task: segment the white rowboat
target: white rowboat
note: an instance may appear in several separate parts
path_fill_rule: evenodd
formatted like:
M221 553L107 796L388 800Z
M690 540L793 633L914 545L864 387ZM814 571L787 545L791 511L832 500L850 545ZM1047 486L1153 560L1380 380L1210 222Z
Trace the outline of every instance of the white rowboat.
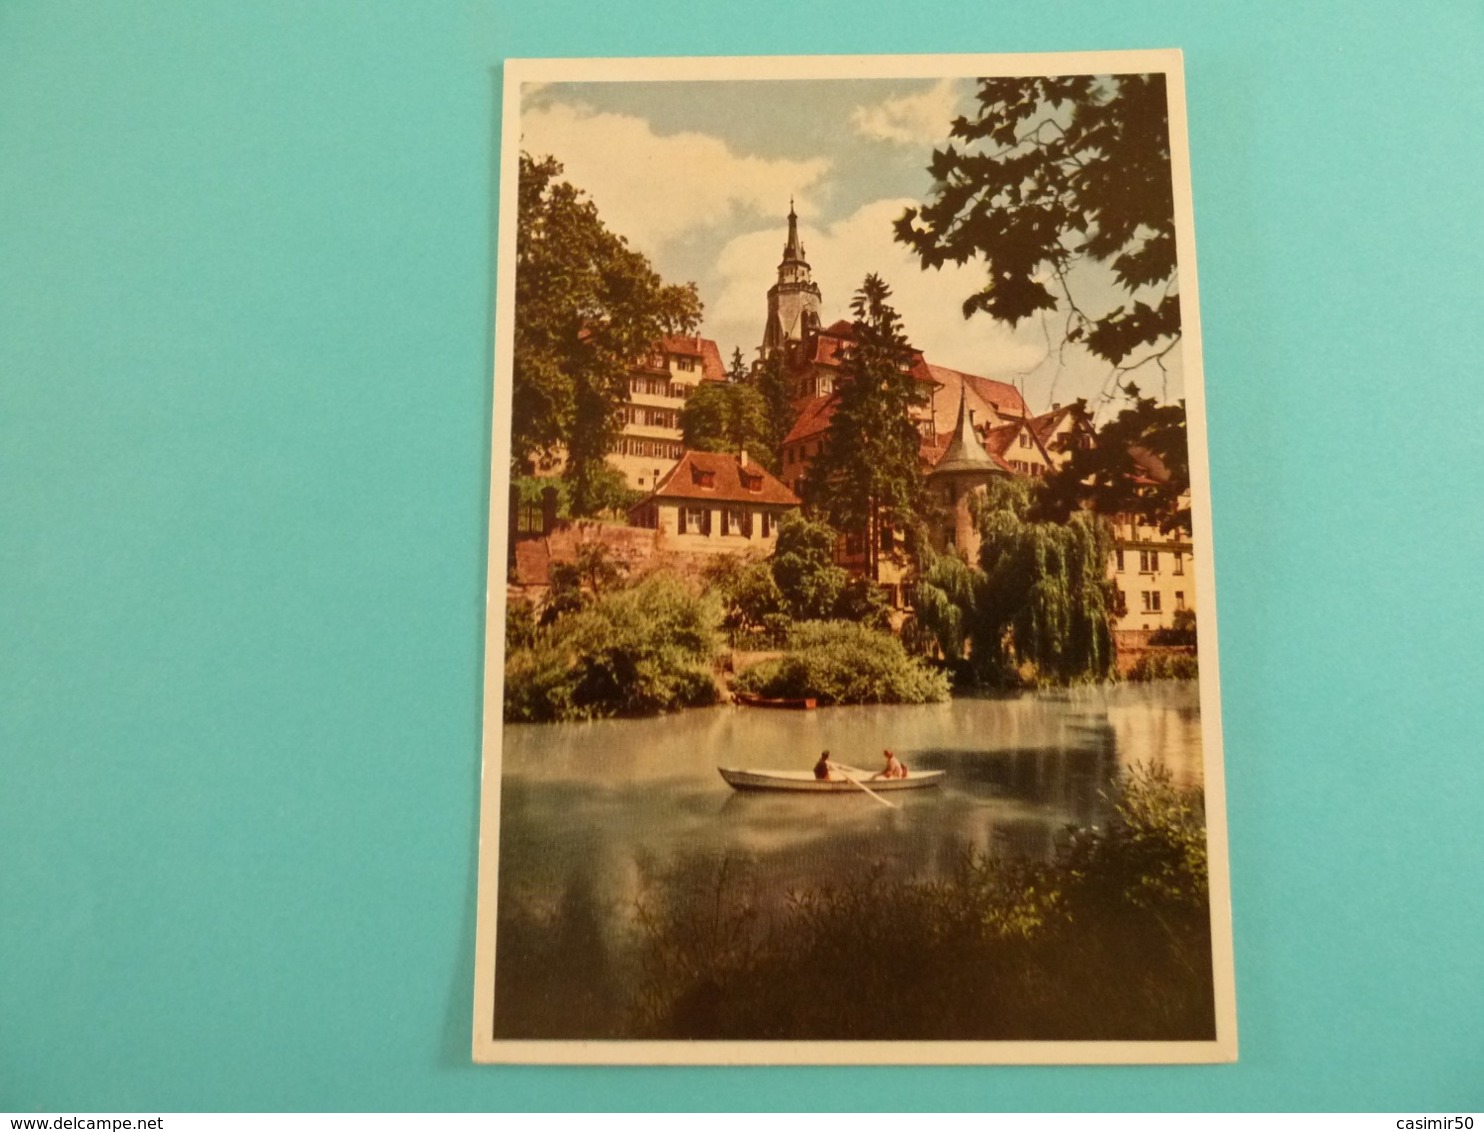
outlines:
M862 784L872 792L883 792L937 786L946 773L940 770L911 772L904 778L872 778L866 775L854 775L854 781L844 778L825 780L817 779L811 770L794 771L772 770L747 770L718 767L721 777L735 789L754 791L775 791L809 793L860 793Z

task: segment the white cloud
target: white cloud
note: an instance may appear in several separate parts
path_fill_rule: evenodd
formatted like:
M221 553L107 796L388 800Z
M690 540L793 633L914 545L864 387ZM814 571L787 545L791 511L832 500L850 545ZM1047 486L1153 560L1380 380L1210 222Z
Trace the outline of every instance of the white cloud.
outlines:
M892 239L892 223L914 200L887 199L871 202L844 219L822 228L801 224L801 236L813 275L823 292L822 317L825 324L848 317L850 300L868 273L878 273L893 289L892 304L901 315L909 338L934 363L986 376L1005 378L1036 365L1047 353L1044 334L1037 320L1026 320L1016 332L982 314L965 321L961 302L984 284L983 264L948 265L939 271L922 271L913 251ZM728 351L735 341L750 357L761 339L766 313L766 290L773 284L784 235L778 225L736 237L722 248L715 265L721 285L707 312L705 333L717 338Z
M925 91L888 100L877 104L860 106L854 110L851 120L858 133L870 138L903 144L933 143L946 139L950 122L955 118L961 80L943 78Z
M552 154L565 165L565 179L589 193L606 225L649 254L682 235L751 215L779 215L792 195L802 216L812 213L811 194L829 168L828 160L775 160L736 154L719 138L695 132L659 136L644 119L555 102L527 111L522 120L522 148L538 156Z

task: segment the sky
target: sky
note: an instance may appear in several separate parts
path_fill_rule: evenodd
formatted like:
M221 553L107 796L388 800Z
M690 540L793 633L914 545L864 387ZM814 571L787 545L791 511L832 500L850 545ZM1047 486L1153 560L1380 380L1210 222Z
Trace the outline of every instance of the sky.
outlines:
M554 155L564 166L564 178L590 195L606 225L647 256L667 282L696 282L705 308L702 334L717 341L725 359L738 347L749 361L756 356L766 320L766 291L773 284L785 241L790 200L797 210L805 253L822 293L821 317L826 324L849 315L850 298L868 273L878 273L890 286L909 338L932 363L1012 382L1035 412L1084 396L1093 401L1107 386L1109 365L1061 339L1065 313L1051 312L1010 327L979 314L965 321L961 303L983 285L982 261L924 272L912 251L892 239L892 223L908 207L931 199L933 183L927 169L933 149L945 145L952 118L973 110L974 80L959 78L621 82L526 84L522 91L521 147L535 156ZM1069 281L1083 309L1106 310L1122 298L1103 269L1091 265L1077 269ZM1178 350L1167 359L1168 375L1151 366L1134 376L1146 394L1170 401L1183 396Z

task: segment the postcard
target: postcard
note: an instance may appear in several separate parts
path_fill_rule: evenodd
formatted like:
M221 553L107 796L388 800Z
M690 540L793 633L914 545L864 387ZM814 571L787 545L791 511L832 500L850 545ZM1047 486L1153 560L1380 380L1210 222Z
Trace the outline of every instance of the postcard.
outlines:
M1236 1041L1210 507L1183 69L1178 50L1061 55L521 60L504 65L474 1056L481 1063L1104 1063L1233 1061Z

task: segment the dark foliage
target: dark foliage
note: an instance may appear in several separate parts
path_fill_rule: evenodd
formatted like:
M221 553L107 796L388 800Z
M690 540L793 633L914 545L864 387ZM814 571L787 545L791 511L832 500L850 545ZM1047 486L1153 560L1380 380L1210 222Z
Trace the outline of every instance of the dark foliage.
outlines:
M933 153L934 200L909 210L896 223L896 238L916 251L924 268L982 258L987 269L985 286L963 302L965 318L981 311L1013 325L1041 310L1068 309L1068 338L1117 366L1145 347L1162 354L1180 336L1180 308L1176 285L1176 253L1166 87L1162 74L1112 76L1012 77L979 80L977 113L951 123L949 144ZM1088 313L1076 305L1067 287L1067 273L1081 258L1108 265L1129 299L1112 310Z
M1093 447L1074 449L1069 461L1047 478L1036 512L1038 517L1060 522L1084 507L1108 517L1125 514L1166 531L1192 532L1189 503L1190 475L1185 404L1159 405L1152 399L1140 397L1138 387L1131 384L1124 388L1134 403L1098 429Z

